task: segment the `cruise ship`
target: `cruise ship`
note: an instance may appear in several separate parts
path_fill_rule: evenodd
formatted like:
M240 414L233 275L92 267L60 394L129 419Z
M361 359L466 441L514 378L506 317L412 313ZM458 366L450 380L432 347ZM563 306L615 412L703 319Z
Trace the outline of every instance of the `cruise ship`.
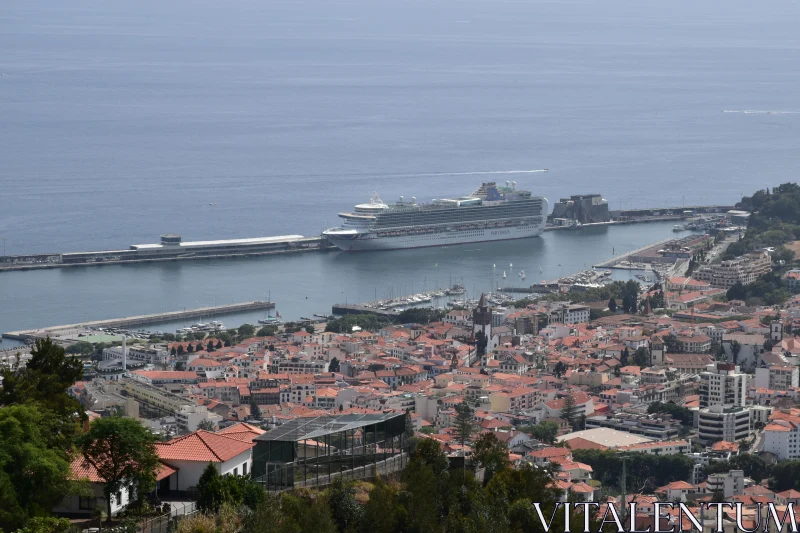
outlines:
M487 182L471 195L449 199L436 199L429 203L418 203L413 196L408 202L402 197L393 205L385 204L376 193L368 203L356 205L353 212L338 214L343 221L342 226L325 230L322 235L333 245L344 251L361 251L399 249L438 246L533 237L541 234L544 229L549 205L546 198L532 195L530 191L516 189L516 182L506 182L505 188L494 182Z

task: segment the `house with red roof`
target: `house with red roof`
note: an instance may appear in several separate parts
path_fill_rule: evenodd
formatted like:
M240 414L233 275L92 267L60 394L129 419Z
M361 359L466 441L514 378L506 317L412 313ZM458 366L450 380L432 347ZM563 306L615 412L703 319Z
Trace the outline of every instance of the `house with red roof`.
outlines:
M248 475L252 468L252 449L254 445L251 438L242 438L245 428L239 433L231 429L227 432L214 433L202 430L173 439L165 443L156 443L156 451L161 461L166 465L176 470L176 475L167 477L167 482L160 486L159 490L171 490L186 491L196 486L204 469L211 463L221 475ZM251 432L250 427L246 425L246 431Z
M96 465L86 457L79 455L71 462L68 477L71 481L82 482L88 486L88 491L82 495L74 494L68 495L57 505L52 509L53 513L60 516L74 517L85 516L93 516L96 510L107 512L107 504L104 492L105 481L101 478ZM111 514L115 515L126 508L132 499L131 495L125 486L116 495L112 496L111 507ZM177 470L165 464L160 464L156 472L157 483L161 483L177 472Z

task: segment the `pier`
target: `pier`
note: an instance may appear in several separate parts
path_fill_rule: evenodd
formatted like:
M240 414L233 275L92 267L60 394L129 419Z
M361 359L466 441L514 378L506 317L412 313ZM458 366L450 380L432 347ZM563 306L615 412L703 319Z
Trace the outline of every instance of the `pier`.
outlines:
M152 244L135 244L126 249L98 251L0 256L0 272L45 269L159 262L170 261L248 257L327 250L333 249L323 237L305 237L301 235L292 235L241 239L183 242L179 235L166 234L161 236L161 242Z
M392 319L400 315L400 311L387 310L383 310L356 304L334 304L332 307L332 314L336 315L357 314L372 314Z
M627 270L636 268L625 266L627 267L622 267L616 266L619 262L653 248L661 246L676 239L673 237L649 244L643 247L618 255L616 255L612 258L606 261L593 265L593 268L622 268ZM639 268L639 270L649 268L649 265L644 265L643 268Z
M2 337L23 341L30 339L68 335L74 332L82 331L91 328L129 328L194 318L206 317L216 315L230 314L249 311L275 308L275 303L268 301L252 301L246 302L160 313L94 321L11 332L2 333Z

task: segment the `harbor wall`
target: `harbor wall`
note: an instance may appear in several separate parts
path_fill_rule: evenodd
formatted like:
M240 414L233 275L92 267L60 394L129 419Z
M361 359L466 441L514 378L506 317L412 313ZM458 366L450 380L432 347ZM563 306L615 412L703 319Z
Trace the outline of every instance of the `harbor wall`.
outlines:
M117 328L128 328L194 318L206 317L213 315L231 314L249 311L275 308L275 303L267 301L251 301L246 302L168 312L111 319L99 320L80 323L47 327L30 330L25 330L3 333L1 337L24 341L34 338L42 338L48 336L68 335L72 332L78 332L90 328L106 327Z

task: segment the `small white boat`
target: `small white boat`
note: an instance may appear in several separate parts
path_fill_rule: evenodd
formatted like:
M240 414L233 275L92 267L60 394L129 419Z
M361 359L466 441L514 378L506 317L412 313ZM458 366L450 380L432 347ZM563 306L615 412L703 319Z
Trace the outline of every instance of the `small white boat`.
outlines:
M506 271L503 271L503 279L506 279L507 275L506 277Z

